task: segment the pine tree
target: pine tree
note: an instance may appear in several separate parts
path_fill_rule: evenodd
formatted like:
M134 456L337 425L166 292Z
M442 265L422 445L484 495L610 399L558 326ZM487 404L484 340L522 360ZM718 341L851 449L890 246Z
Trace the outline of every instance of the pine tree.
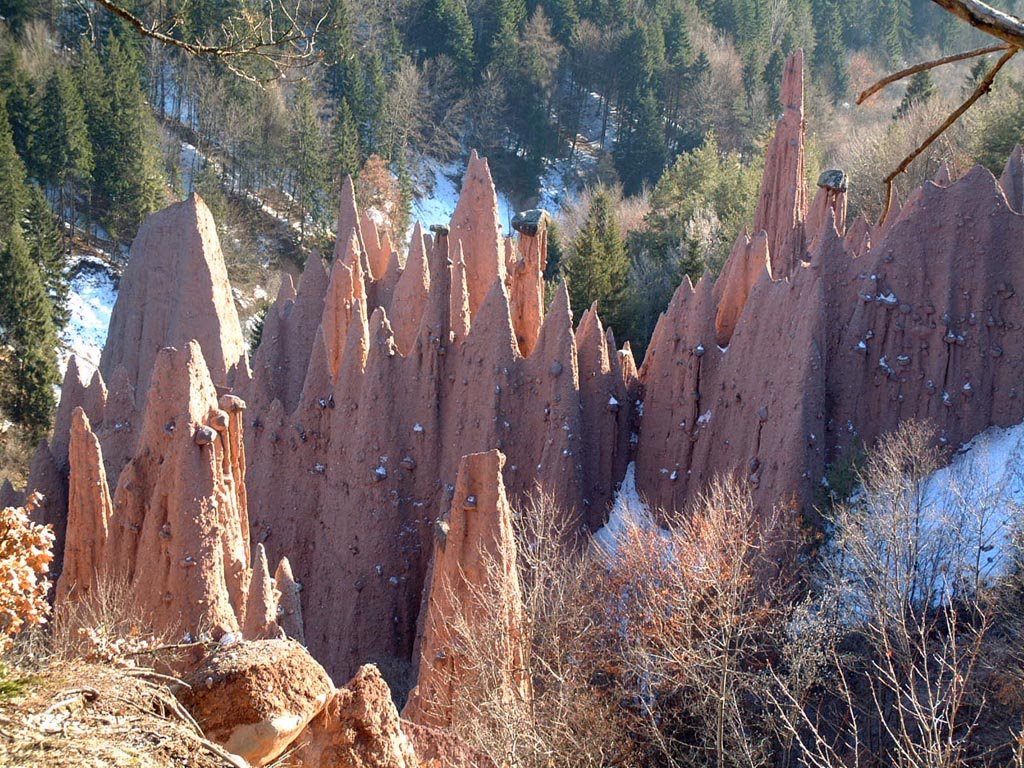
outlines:
M912 77L902 100L893 117L897 119L904 117L915 105L924 103L931 99L935 92L934 80L929 70L925 70L916 74Z
M0 97L0 232L6 232L13 226L20 226L28 200L28 190L26 184L26 174L24 165L15 147L9 122Z
M57 338L51 315L51 307L40 272L32 262L19 227L15 225L8 228L0 249L0 282L5 288L0 293L0 344L8 354L3 382L0 386L0 405L9 418L28 429L36 439L40 439L49 427L56 404L54 387L60 382L56 356Z
M358 105L353 93L361 84L362 74L359 70L359 52L355 40L353 16L348 0L329 0L325 14L325 23L317 41L323 56L325 68L325 83L329 95L336 100L347 97L351 108L356 109Z
M692 44L685 15L681 6L673 6L665 28L665 47L667 60L674 70L680 71L691 62L693 55Z
M627 194L634 194L640 191L644 184L658 180L665 163L666 156L664 120L652 89L646 89L633 100L630 109L630 115L625 134L620 136L615 155L617 169Z
M94 159L93 182L89 191L89 217L95 222L98 218L93 206L95 193L102 191L102 184L105 179L104 166L108 158L105 149L112 141L108 135L113 120L109 95L106 89L106 74L96 49L86 39L80 50L76 77L79 93L82 98L87 119L87 129Z
M293 120L289 145L289 165L293 171L294 195L299 205L300 227L300 241L305 242L307 216L315 223L321 222L326 212L326 195L328 167L321 126L309 81L304 79L298 84L292 106Z
M547 232L547 261L543 275L546 282L553 282L561 276L563 269L564 246L562 233L556 218L551 218L548 223Z
M98 93L93 86L81 88L90 120L90 136L93 142L96 189L105 197L108 207L104 220L112 234L131 236L145 217L157 207L159 199L159 179L154 151L156 145L155 128L141 88L137 66L131 53L122 46L117 37L109 35L105 52L106 76L103 81L106 90ZM86 61L83 53L83 69L94 66L93 62Z
M18 57L18 49L14 46L9 46L0 56L0 93L6 94L6 111L15 147L31 173L35 171L32 141L36 133L39 116L39 105L32 79L21 66Z
M572 242L570 258L562 265L567 280L572 304L577 319L596 300L601 315L607 325L620 326L623 297L630 266L629 259L616 217L612 195L607 188L599 187L592 192L589 210L584 224Z
M332 131L334 166L336 175L339 179L344 179L348 175L356 176L361 164L358 128L347 100L342 98L339 103L334 119Z
M846 63L846 51L843 39L843 20L840 5L837 0L819 0L814 7L814 22L819 34L813 57L815 71L826 74L829 88L834 100L840 100L845 96L849 88L849 75ZM770 75L766 72L765 77L767 82Z
M428 57L446 55L451 58L464 82L470 82L475 71L474 32L464 0L427 0L423 19L415 25L422 32L416 39Z
M538 6L530 18L516 46L514 64L507 86L508 105L515 105L509 112L508 124L521 143L527 159L537 166L543 156L550 151L555 138L549 106L554 86L558 59L561 49L551 33L551 28L542 6Z
M496 66L499 70L508 66L511 58L514 54L516 43L527 16L525 0L499 0L495 9L494 17L482 32L483 49L478 56L484 66Z
M359 121L363 151L365 155L386 152L391 149L381 147L379 131L381 113L387 96L387 80L385 75L383 59L378 49L372 48L368 54L364 69L363 108Z
M23 223L23 233L31 260L42 273L44 284L52 304L52 318L54 326L59 330L65 326L69 318L67 303L69 288L65 272L65 261L60 228L57 220L41 189L33 183L28 186L28 202Z
M70 195L70 209L71 237L74 233L76 190L88 184L93 168L93 156L87 128L84 104L73 79L65 68L57 67L48 80L44 92L38 132L35 145L41 180L56 187L58 208L63 218Z
M886 52L892 65L900 66L905 62L906 44L909 37L910 17L911 10L910 3L905 0L886 0L879 9L877 21L883 25L883 30Z
M555 38L563 45L568 47L572 44L577 27L580 21L580 15L575 0L545 0L544 5L552 24L552 28Z

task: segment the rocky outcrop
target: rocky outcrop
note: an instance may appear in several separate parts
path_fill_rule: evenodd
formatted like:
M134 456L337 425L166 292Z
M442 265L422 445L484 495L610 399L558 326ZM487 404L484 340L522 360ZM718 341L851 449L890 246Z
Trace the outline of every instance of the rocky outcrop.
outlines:
M516 243L513 257L508 266L508 279L510 287L510 299L513 310L513 323L520 352L525 356L531 355L542 323L544 311L544 284L543 273L546 267L547 243L547 222L544 218L537 227L531 228L531 234L521 234Z
M200 197L194 193L188 200L172 205L148 218L139 231L120 282L118 297L113 308L107 339L100 361L100 372L108 381L119 366L124 366L130 384L143 402L150 392L150 379L159 349L172 346L183 347L193 340L198 341L214 384L222 387L232 383L234 367L245 364L246 346L235 309L212 214Z
M829 465L909 418L927 418L938 428L942 441L956 446L993 424L1007 426L1024 420L1022 308L1014 293L1024 278L1019 242L1024 241L1024 218L1007 203L1016 193L1021 153L1012 156L1000 182L980 166L954 181L945 172L916 191L877 228L860 219L845 228L845 178L839 170L823 173L810 213L803 208L797 57L787 65L784 101L788 110L769 149L756 227L761 228L772 269L763 269L765 247L741 238L711 292L703 279L694 290L684 284L659 322L640 373L645 399L636 457L638 490L660 509L683 509L716 473L738 473L751 481L762 509L782 503L809 511Z
M546 260L546 240L540 230L512 252L523 254L507 284L498 269L474 315L470 308L471 238L482 239L481 226L490 227L491 253L505 255L490 202L487 216L460 214L468 222L458 240L439 227L433 239L416 229L405 265L393 258L381 282L362 271L351 235L342 262L335 261L318 320L304 319L302 335L296 329L294 297L286 293L270 308L251 383L238 393L248 402L246 441L253 540L264 544L272 562L288 556L300 584L306 641L336 679L348 677L369 660L398 688L408 686L402 675L412 657L431 548L434 510L448 506L462 455L498 447L509 457L503 477L512 499L523 501L540 486L566 509L566 526L576 534L583 523L595 528L604 521L606 502L625 469L633 412L627 380L595 314L594 355L579 356L566 291L561 289L544 315L541 271ZM486 199L495 197L483 161L475 160L466 185L486 184ZM591 422L615 443L598 451L584 450ZM282 353L304 336L309 352ZM298 397L282 396L281 381L293 381Z
M487 160L480 158L474 149L470 156L457 206L451 220L450 230L453 252L459 244L465 259L470 313L474 318L495 281L504 281L506 273L503 245L501 241L497 199Z
M410 741L404 734L387 684L373 665L364 665L345 686L334 692L325 706L296 740L296 746L289 759L295 768L320 768L324 766L344 766L348 768L415 768L419 763Z
M70 469L69 510L62 572L57 582L56 599L58 603L64 602L76 591L75 599L88 595L108 569L104 554L113 510L99 441L93 432L88 418L81 407L76 407L72 417L69 457Z
M85 599L102 579L125 580L136 608L158 632L245 636L251 638L278 637L279 590L271 576L262 545L257 545L255 561L250 560L243 432L244 403L238 396L217 394L196 341L183 349L165 348L158 353L151 377L151 395L141 416L137 449L118 476L112 500L108 487L101 435L94 432L83 408L74 409L70 434L67 545L57 591L57 605ZM288 583L288 624L301 638L301 613L295 609L295 581ZM290 569L285 563L279 569L287 578ZM101 421L109 421L109 414L100 410Z
M186 678L187 688L178 695L207 737L255 766L267 765L283 753L323 709L333 693L333 686L325 671L298 643L288 640L265 640L231 644L209 656L200 667Z
M242 436L230 434L231 419L219 408L217 395L197 342L180 349L161 349L155 360L148 406L145 410L137 451L121 473L114 495L114 511L104 555L128 578L136 604L160 626L193 631L207 626L216 637L225 632L239 632L249 584L248 522L244 502L232 468L231 452Z
M773 277L778 278L786 276L802 255L803 239L802 225L806 215L805 164L803 141L804 123L803 52L797 50L786 59L780 96L784 112L777 125L775 134L767 148L764 173L752 232L766 231Z
M295 581L289 560L285 557L280 560L274 575L274 583L280 595L278 602L278 620L287 637L293 639L305 646L304 628L300 598L301 586Z
M884 224L846 220L846 177L836 169L824 172L809 204L804 173L802 56L786 62L782 117L769 147L762 190L751 232L738 239L719 279L684 280L660 320L639 371L627 342L621 350L593 307L574 329L567 290L561 285L544 311L545 227L524 214L515 240L502 238L488 163L473 155L451 227L417 228L405 260L375 221L359 212L350 180L343 189L333 263L310 256L297 290L288 276L267 316L251 377L244 365L229 375L242 350L209 215L197 198L157 215L135 245L100 372L86 385L70 367L53 439L39 448L31 483L47 497L39 512L60 531L67 520L70 470L77 511L98 485L68 464L105 468L113 503L102 557L118 564L146 607L168 622L274 634L276 626L304 640L336 679L346 679L369 661L401 692L430 613L456 608L423 603L424 590L451 566L435 543L435 519L461 492L462 456L499 450L508 460L487 466L488 483L502 483L511 506L543 491L563 511L567 539L600 527L631 458L639 493L663 510L683 510L717 473L736 473L750 480L762 509L782 502L809 510L829 464L909 417L930 417L952 445L993 424L1008 425L1024 419L1024 312L1016 292L1024 282L1019 243L1024 242L1024 159L1017 149L998 182L981 168L955 180L945 171L895 206ZM74 408L82 407L98 446L86 463L70 461ZM69 558L80 581L79 563L95 559L89 544ZM439 690L444 710L445 683L431 683L429 670L417 695Z
M509 504L500 474L506 458L497 450L465 456L462 460L449 514L436 523L436 539L417 682L404 709L402 717L418 724L440 727L470 723L478 714L473 705L490 696L528 701L531 685L525 674L524 618L516 562L516 549ZM472 647L479 655L470 655L466 646Z

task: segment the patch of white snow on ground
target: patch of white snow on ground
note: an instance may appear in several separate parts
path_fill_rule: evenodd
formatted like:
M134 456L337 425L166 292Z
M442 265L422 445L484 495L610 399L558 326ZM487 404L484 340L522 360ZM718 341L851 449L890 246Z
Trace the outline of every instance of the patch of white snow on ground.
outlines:
M465 165L460 162L441 163L435 160L424 158L421 162L421 169L415 175L412 209L411 226L419 221L426 230L433 224L448 224L455 210L461 189L454 180L461 178L465 171ZM512 233L510 222L516 211L508 196L498 190L497 194L499 217L503 234L507 235Z
M983 580L990 581L1006 573L1013 563L1015 556L1013 541L1021 526L1021 516L1024 509L1024 423L1009 428L991 427L966 444L947 467L941 468L923 482L922 494L925 517L935 527L954 526L970 538L969 545L981 554L979 566Z
M993 427L978 435L955 455L949 465L927 476L909 498L891 496L906 491L882 489L877 496L860 488L850 500L855 506L850 513L860 519L851 535L868 539L852 548L843 546L841 538L831 543L826 555L843 577L842 598L849 619L868 620L879 610L878 569L890 568L890 576L884 592L922 604L943 605L964 591L990 586L1011 571L1017 561L1024 503L1024 423L1008 428Z
M68 308L70 313L70 320L61 335L60 366L63 375L69 358L74 353L83 379L88 380L99 363L100 354L106 339L112 309L117 296L117 279L102 262L82 258L74 268L74 275L69 282Z
M635 463L631 462L628 466L624 477L616 493L607 523L594 533L594 542L606 553L613 556L618 550L619 542L628 531L634 528L648 530L657 529L657 524L648 506L641 497L636 487L635 472Z

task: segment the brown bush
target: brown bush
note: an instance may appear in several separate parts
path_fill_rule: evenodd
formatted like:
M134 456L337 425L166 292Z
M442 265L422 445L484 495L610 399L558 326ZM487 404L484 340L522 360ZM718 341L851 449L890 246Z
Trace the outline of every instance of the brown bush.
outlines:
M54 537L51 527L34 524L29 517L41 498L34 494L23 507L8 507L0 511L0 652L10 648L13 637L29 627L40 625L47 620L49 605L46 598L51 585L46 575L53 557L52 552Z

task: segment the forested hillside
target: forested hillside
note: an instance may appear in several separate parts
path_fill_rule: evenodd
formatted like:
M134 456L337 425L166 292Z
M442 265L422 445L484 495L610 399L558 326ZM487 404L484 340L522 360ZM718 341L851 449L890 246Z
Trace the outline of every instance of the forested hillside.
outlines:
M927 0L543 0L326 0L266 6L244 0L125 0L116 4L49 0L0 0L0 245L0 275L6 286L0 308L0 343L14 375L4 377L0 409L36 439L47 429L57 377L56 334L66 321L66 277L82 253L117 263L147 213L198 189L216 214L244 316L258 315L272 272L297 268L312 248L329 252L340 180L361 173L361 204L387 212L395 242L403 242L414 200L431 198L440 184L455 183L471 147L489 157L498 188L517 209L540 205L556 213L547 278L567 278L577 313L597 299L608 323L642 355L655 321L682 275L716 271L753 209L766 139L781 108L778 91L785 54L802 47L809 65L807 93L819 132L810 138L808 176L837 163L852 177L851 212L879 215L883 177L984 73L984 60L916 77L863 107L854 106L857 90L908 62L983 44L979 35ZM1024 132L1024 91L1019 72L1008 69L990 102L959 123L910 170L907 186L933 172L942 159L961 169L977 159L996 169ZM270 28L299 48L294 54L240 53L257 29ZM196 46L233 52L239 55L196 54ZM166 39L140 34L132 19Z

